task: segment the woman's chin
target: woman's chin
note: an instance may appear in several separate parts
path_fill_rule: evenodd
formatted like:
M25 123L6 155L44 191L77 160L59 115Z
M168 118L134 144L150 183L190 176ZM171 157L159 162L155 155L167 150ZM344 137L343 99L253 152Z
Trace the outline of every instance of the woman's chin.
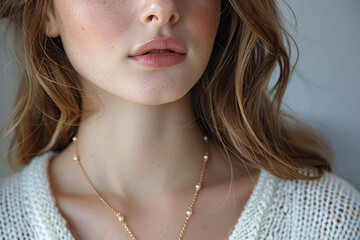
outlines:
M168 104L171 103L178 101L183 98L186 94L187 93L175 93L170 91L165 93L160 91L158 92L154 90L155 91L141 91L138 95L127 98L128 101L138 104L143 105L147 105L151 106Z

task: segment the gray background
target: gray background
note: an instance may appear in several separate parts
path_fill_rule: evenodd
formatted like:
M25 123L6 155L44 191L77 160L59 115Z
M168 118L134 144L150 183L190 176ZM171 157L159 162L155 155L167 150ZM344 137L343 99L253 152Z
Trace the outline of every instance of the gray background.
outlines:
M290 31L296 39L300 49L300 58L297 69L288 88L284 101L287 105L291 107L300 118L313 126L323 134L332 147L334 154L335 173L351 183L360 191L360 178L359 174L360 168L360 93L360 78L358 72L360 68L360 0L346 0L342 1L334 0L289 0L288 2L295 12L298 21L297 28ZM0 44L0 124L4 123L10 110L12 99L15 93L15 89L13 77L14 70L13 57L6 57L4 53L5 47ZM7 147L7 140L1 140L0 147L0 156L3 163ZM0 176L4 176L10 173L1 163ZM289 27L294 26L294 22L289 17ZM289 11L284 10L284 15L289 16Z

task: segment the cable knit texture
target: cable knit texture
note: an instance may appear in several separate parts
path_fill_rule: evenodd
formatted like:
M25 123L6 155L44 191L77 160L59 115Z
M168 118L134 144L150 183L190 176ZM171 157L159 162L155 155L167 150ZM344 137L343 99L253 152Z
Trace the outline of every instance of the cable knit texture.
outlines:
M360 240L360 195L354 187L344 180L330 173L326 173L319 181L283 180L271 175L262 169L260 176L251 196L246 205L233 230L229 240L250 239L302 240L327 239L343 240L347 239ZM2 180L0 184L0 239L13 240L47 240L58 239L75 240L59 211L52 196L47 172L49 159L55 154L51 152L35 158L23 171ZM186 239L192 239L189 235Z

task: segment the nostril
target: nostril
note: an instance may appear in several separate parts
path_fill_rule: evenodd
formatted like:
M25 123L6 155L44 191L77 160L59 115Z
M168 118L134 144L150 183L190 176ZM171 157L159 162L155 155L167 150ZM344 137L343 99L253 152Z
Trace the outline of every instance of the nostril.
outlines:
M172 15L169 21L170 23L174 23L172 22L176 21L175 18L175 17L176 16Z
M149 19L152 23L152 21L157 21L159 18L158 17L154 15L150 15L149 18Z

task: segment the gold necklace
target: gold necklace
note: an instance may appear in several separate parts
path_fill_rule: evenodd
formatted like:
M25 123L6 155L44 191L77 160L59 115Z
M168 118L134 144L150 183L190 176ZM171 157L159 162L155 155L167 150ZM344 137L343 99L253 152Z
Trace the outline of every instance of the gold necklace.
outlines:
M74 143L74 154L73 159L77 164L80 168L80 169L88 184L96 196L105 206L107 208L116 216L118 220L126 230L132 238L133 240L137 239L129 228L125 220L125 216L117 211L104 200L97 191L87 175L80 162L80 158L78 153L77 142L77 138L76 136L72 139ZM205 153L203 157L203 162L202 169L200 175L199 182L195 186L195 192L192 200L185 215L185 220L179 236L177 240L181 240L183 238L188 222L190 218L194 213L193 208L195 204L199 192L202 187L202 183L205 170L209 158L208 151L208 137L204 135L205 149Z

